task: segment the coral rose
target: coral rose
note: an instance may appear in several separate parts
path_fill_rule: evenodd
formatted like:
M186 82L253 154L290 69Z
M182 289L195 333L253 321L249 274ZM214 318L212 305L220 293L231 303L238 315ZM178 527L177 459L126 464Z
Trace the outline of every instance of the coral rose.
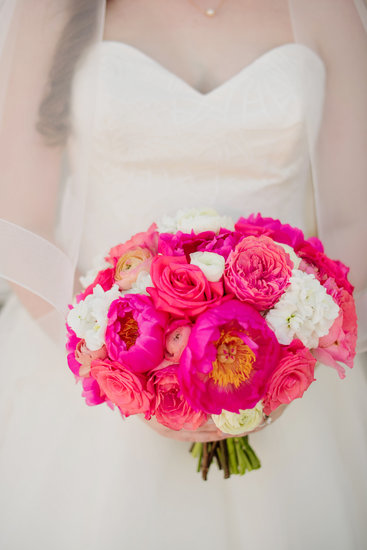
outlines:
M263 401L264 409L264 413L268 415L281 404L287 404L297 398L301 398L304 392L314 380L314 368L317 360L312 356L309 350L305 348L299 340L294 340L287 348L283 349L282 357L277 367L270 380L266 394Z
M258 237L250 236L242 239L227 259L224 276L226 289L234 294L239 300L247 302L260 311L271 308L277 301L288 286L293 266L289 256L281 246L276 244L271 238L263 235Z
M176 430L184 429L191 430L195 430L207 421L207 415L201 411L195 411L189 404L182 394L178 380L177 373L178 369L177 365L173 365L166 361L164 361L161 366L154 370L150 375L147 385L148 389L155 395L154 404L154 413L158 422L171 429Z
M117 405L124 416L128 416L134 414L144 414L148 420L151 416L151 402L154 395L146 389L146 379L142 374L133 373L130 369L122 367L119 363L113 362L107 359L101 360L97 360L92 361L91 371L91 375L97 382L102 391L113 404Z
M158 256L153 260L151 268L151 277L155 288L148 288L147 290L151 296L157 309L166 311L177 317L195 317L204 311L210 306L215 305L222 300L224 291L222 282L211 283L208 281L200 268L194 265L188 264L185 257Z

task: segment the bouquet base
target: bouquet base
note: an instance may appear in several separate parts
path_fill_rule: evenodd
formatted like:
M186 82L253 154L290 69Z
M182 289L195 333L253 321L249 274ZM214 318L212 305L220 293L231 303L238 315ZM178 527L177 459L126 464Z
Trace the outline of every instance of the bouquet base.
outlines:
M218 441L202 443L196 442L192 444L189 451L193 457L197 459L197 472L201 472L203 480L207 480L208 471L213 461L215 460L219 469L223 470L224 478L228 478L232 475L243 475L247 472L261 467L260 461L255 452L249 443L247 435L243 437L233 437Z

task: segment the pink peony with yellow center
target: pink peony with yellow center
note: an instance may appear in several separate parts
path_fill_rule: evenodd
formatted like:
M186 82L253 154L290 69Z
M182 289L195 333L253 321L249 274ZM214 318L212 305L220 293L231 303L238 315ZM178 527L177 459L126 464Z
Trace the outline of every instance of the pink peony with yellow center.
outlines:
M240 409L252 409L266 392L267 381L278 363L280 347L274 334L260 314L252 307L237 300L232 300L210 309L198 317L189 337L188 344L181 357L179 372L180 384L185 397L192 407L210 414L220 414L223 409L238 413Z

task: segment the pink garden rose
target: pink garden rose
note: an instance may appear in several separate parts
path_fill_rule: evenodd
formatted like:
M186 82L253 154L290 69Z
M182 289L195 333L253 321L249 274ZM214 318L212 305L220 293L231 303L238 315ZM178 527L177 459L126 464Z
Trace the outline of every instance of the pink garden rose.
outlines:
M267 381L278 363L280 346L274 334L258 311L248 304L232 299L208 310L199 316L191 332L188 344L181 357L179 369L179 379L183 394L193 408L211 414L220 414L222 409L238 413L240 409L252 409L265 394Z
M107 356L107 351L104 345L99 349L95 351L90 351L87 347L84 339L81 339L78 343L76 347L75 354L75 358L78 363L80 363L79 376L81 377L85 377L89 375L91 366L91 362L95 359L105 359Z
M324 284L327 291L333 298L340 308L339 314L327 335L320 338L318 348L313 351L314 356L322 363L336 369L341 379L345 378L345 369L337 362L340 361L352 369L354 358L356 353L357 331L357 319L355 303L352 295L343 288L339 288L333 279L328 279Z
M252 236L244 237L230 254L227 260L224 274L226 290L235 295L239 300L247 302L260 311L271 308L278 300L288 286L293 266L293 262L283 248L267 236L261 235L257 237Z
M241 233L234 232L221 228L218 234L208 231L197 234L193 232L190 234L186 234L179 231L175 234L165 233L161 233L159 237L159 252L164 255L171 256L184 256L188 259L191 253L199 251L214 252L221 255L226 259L231 251L243 237Z
M164 353L164 332L167 321L167 315L155 309L150 298L144 295L128 294L110 303L105 337L108 354L113 361L117 361L128 367L135 372L145 372L151 370L161 363Z
M195 411L189 404L183 396L180 388L177 376L178 365L173 365L168 361L164 361L158 368L151 372L147 385L148 389L155 395L154 402L154 413L158 422L171 429L176 430L184 429L191 430L195 430L207 421L207 415L200 411Z
M147 291L152 297L154 304L157 309L166 311L177 317L195 317L204 311L209 307L215 305L221 301L223 297L224 291L222 282L212 283L208 281L200 268L194 265L188 264L185 257L158 256L152 261L151 272L151 276L154 287L148 287Z
M301 398L304 392L314 380L314 368L317 361L310 352L299 340L293 340L293 342L283 350L282 356L276 369L271 377L263 403L264 414L268 415L280 405L289 403L297 398Z
M147 389L145 376L133 372L128 368L123 367L121 364L106 359L102 360L97 359L92 362L91 370L91 374L98 384L101 390L114 405L118 406L123 415L127 417L133 414L144 414L148 420L151 416L151 403L153 396Z
M165 359L171 362L171 364L175 364L179 363L180 358L184 349L186 346L192 329L192 325L185 320L175 320L168 325L165 334Z

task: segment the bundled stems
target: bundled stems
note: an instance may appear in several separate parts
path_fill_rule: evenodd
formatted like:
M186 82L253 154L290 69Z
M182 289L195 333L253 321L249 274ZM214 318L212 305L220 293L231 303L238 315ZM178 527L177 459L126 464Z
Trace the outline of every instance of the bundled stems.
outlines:
M189 451L198 461L197 467L197 471L201 472L203 480L207 480L208 473L212 462L215 459L220 470L223 470L224 478L228 478L232 475L243 475L247 472L261 467L260 461L248 441L248 436L242 437L234 437L218 441L203 443L197 442L192 444Z

